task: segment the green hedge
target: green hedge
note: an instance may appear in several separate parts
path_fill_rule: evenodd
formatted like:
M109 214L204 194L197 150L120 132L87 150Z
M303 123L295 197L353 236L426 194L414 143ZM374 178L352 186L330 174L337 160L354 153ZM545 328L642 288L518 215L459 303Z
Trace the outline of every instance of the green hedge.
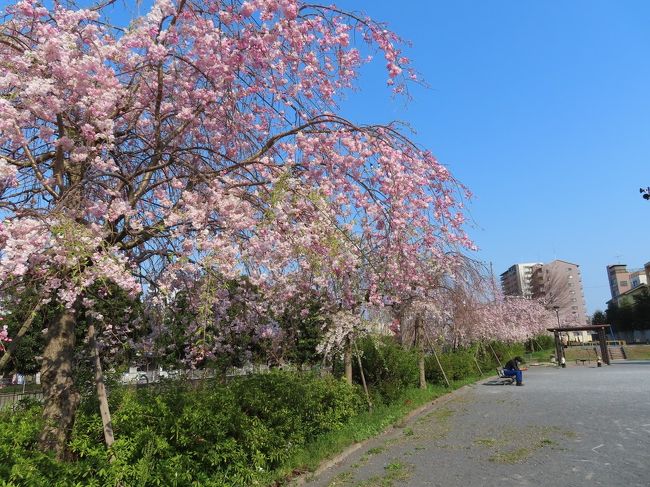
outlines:
M438 354L438 358L446 375L449 380L462 380L471 376L479 375L479 371L474 361L475 350L469 349L464 349ZM444 384L444 378L436 360L434 355L428 355L425 360L425 368L427 380L433 383Z
M76 420L71 447L79 461L59 464L35 448L42 423L40 406L33 404L16 412L0 412L0 479L7 479L9 485L41 486L64 485L104 486L115 485L136 486L163 485L240 486L259 485L269 472L277 468L298 449L325 433L341 427L362 409L363 403L356 390L341 380L317 377L313 375L276 372L243 378L228 385L209 384L195 389L190 385L172 383L140 389L120 388L111 395L112 417L116 440L109 454L104 447L101 420L90 403L81 409Z
M553 336L546 334L536 337L526 342L526 350L528 351L553 350L555 346L555 341Z
M406 388L417 386L418 382L417 356L412 351L406 350L402 347L391 337L382 337L378 338L366 337L358 341L357 345L361 356L366 381L375 402L380 402L388 404L397 399ZM357 384L361 384L361 379L356 359L353 363L353 379Z

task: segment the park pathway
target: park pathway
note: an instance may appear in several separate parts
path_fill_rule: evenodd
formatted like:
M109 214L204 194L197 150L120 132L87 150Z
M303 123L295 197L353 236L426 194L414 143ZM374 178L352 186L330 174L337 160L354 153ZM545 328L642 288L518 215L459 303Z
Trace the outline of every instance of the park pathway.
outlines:
M650 486L650 362L627 361L604 367L574 366L563 369L548 367L533 367L525 374L525 387L490 385L487 380L455 392L408 422L365 444L339 464L308 480L305 485L309 487L434 486L444 487L521 486L577 487L588 486L625 487Z

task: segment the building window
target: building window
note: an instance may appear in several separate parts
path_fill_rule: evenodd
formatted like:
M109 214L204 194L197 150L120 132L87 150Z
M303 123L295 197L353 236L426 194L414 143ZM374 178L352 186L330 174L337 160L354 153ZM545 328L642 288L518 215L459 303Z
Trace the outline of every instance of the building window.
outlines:
M620 286L624 287L628 286L628 281L621 281L620 284Z

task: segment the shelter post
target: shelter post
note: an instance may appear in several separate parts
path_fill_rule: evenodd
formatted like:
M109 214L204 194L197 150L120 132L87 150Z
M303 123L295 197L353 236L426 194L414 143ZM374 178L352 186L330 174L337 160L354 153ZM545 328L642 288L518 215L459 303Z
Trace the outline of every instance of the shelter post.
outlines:
M609 350L606 343L606 337L604 327L600 327L598 331L599 342L600 346L602 360L608 365L611 365Z

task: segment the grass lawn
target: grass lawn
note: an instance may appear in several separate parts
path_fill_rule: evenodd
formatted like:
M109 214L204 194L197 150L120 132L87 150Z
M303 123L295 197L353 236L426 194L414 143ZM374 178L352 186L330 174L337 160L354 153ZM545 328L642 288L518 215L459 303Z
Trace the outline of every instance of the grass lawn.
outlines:
M567 362L574 361L577 359L583 359L596 360L597 356L596 352L594 351L593 347L586 348L576 347L567 347L564 351ZM596 348L600 351L596 343Z
M650 345L625 345L624 348L628 359L635 360L639 360L650 359Z
M531 353L529 352L525 353L524 358L526 363L537 362L550 362L550 356L555 354L555 349L548 349L546 350L539 350Z
M577 359L586 359L595 360L597 355L594 350L594 346L598 351L598 355L600 355L600 349L598 343L595 341L593 346L577 347L569 347L564 350L567 362L574 361ZM650 345L625 345L624 348L628 359L633 360L650 360ZM554 354L554 351L548 351L548 355ZM544 357L547 361L548 356Z

